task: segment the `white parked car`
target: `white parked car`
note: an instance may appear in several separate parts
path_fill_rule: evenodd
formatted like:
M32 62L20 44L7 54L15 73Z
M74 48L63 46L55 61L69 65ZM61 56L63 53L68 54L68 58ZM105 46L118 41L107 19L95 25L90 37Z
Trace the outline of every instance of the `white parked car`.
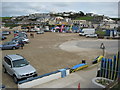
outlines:
M17 83L18 83L19 80L29 79L30 78L38 76L37 75L36 69L30 64L29 63L25 58L17 54L13 54L11 55L7 55L4 57L3 64L3 72L6 73L6 72L12 76L13 76L14 82Z
M93 38L98 36L96 35L98 34L90 34L86 35L86 38L89 37Z
M85 36L87 34L83 33L79 33L79 36Z
M28 38L20 37L18 38L16 38L12 40L14 42L18 42L22 40L23 42L27 44L28 43L30 42Z
M37 34L44 34L44 31L38 31Z
M36 30L35 29L31 29L30 32L36 32Z
M21 40L25 43L29 43L30 42L29 39L25 38L24 38Z

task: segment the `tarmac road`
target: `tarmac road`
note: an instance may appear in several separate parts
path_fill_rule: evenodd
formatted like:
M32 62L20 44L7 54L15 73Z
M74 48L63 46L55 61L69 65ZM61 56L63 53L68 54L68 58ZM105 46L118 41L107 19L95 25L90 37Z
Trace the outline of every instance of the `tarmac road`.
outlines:
M85 53L83 52L87 53L85 52L90 53L92 52L92 55L94 52L94 54L98 52L101 52L101 56L103 52L102 53L102 49L100 49L101 42L102 43L104 43L105 49L105 56L108 56L116 54L118 51L118 40L114 40L102 39L93 40L89 40L85 39L87 40L83 39L85 40L76 40L78 41L75 40L66 42L60 45L60 48L63 50L70 52L74 52L81 53L79 52Z
M101 42L102 43L103 43L105 47L106 52L113 54L116 54L118 51L118 40L107 40L99 39L97 40L90 40L92 41L84 40L82 41L77 43L77 46L81 48L87 48L96 49L100 49Z

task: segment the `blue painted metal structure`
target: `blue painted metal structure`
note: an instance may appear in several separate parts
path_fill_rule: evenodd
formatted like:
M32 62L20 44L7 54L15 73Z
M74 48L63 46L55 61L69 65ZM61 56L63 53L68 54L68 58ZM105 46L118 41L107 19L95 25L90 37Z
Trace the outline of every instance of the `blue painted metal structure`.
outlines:
M114 55L113 60L111 59L102 58L101 62L100 71L100 77L108 78L109 79L115 80L119 78L120 78L120 62L119 53L118 51L118 55Z

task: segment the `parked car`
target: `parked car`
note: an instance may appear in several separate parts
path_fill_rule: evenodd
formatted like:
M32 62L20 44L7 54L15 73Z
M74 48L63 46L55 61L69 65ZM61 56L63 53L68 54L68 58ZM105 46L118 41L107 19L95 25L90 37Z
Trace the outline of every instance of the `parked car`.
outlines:
M83 33L81 33L80 31L79 36L85 36L87 34Z
M44 32L53 32L50 30L44 30Z
M32 29L28 30L31 32L36 32L38 30Z
M97 37L97 34L89 34L85 36L87 37L91 37L92 38Z
M13 41L9 42L5 42L2 46L1 44L0 47L2 50L6 50L7 48L7 50L12 49L14 50L19 48L20 47L19 43L15 42L11 42Z
M22 34L18 34L18 35L13 38L13 39L24 38L28 39L28 37L27 36Z
M79 31L81 30L75 30L72 32L77 33L81 32Z
M17 30L12 31L15 33L19 33L21 31Z
M5 89L5 85L1 84L0 85L0 90L4 90Z
M44 34L44 31L38 31L37 34Z
M20 37L28 38L28 37L26 33L27 32L19 32L18 35Z
M29 43L29 39L23 37L19 37L17 38L13 38L12 41L15 42L23 41L25 44Z
M17 83L18 83L18 81L25 79L31 78L37 76L37 73L35 68L31 65L29 63L25 58L18 54L14 54L10 55L6 55L4 58L2 66L3 64L3 72L6 73L6 72L12 76L13 76L14 82Z
M2 36L0 37L2 41L3 40L7 39L7 36Z
M8 35L12 33L9 31L2 31L2 35Z

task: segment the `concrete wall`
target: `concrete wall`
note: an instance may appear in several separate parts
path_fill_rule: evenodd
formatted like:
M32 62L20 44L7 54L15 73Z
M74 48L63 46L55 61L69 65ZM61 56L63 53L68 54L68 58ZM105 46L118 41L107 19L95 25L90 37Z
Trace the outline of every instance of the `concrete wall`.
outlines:
M70 74L70 69L67 69L66 72L66 76Z
M50 81L53 80L61 78L61 72L58 71L57 73L53 73L49 75L49 73L47 77L47 75L42 75L42 77L40 76L38 76L38 78L31 80L26 82L26 81L18 84L18 88L34 88L36 86ZM70 74L69 71L69 69L67 69L66 72L66 76ZM40 77L40 78L39 79L39 77Z
M50 81L53 80L57 79L61 77L61 72L58 72L58 73L47 76L46 76L42 78L37 79L27 82L20 84L18 84L18 88L29 88L42 84Z

